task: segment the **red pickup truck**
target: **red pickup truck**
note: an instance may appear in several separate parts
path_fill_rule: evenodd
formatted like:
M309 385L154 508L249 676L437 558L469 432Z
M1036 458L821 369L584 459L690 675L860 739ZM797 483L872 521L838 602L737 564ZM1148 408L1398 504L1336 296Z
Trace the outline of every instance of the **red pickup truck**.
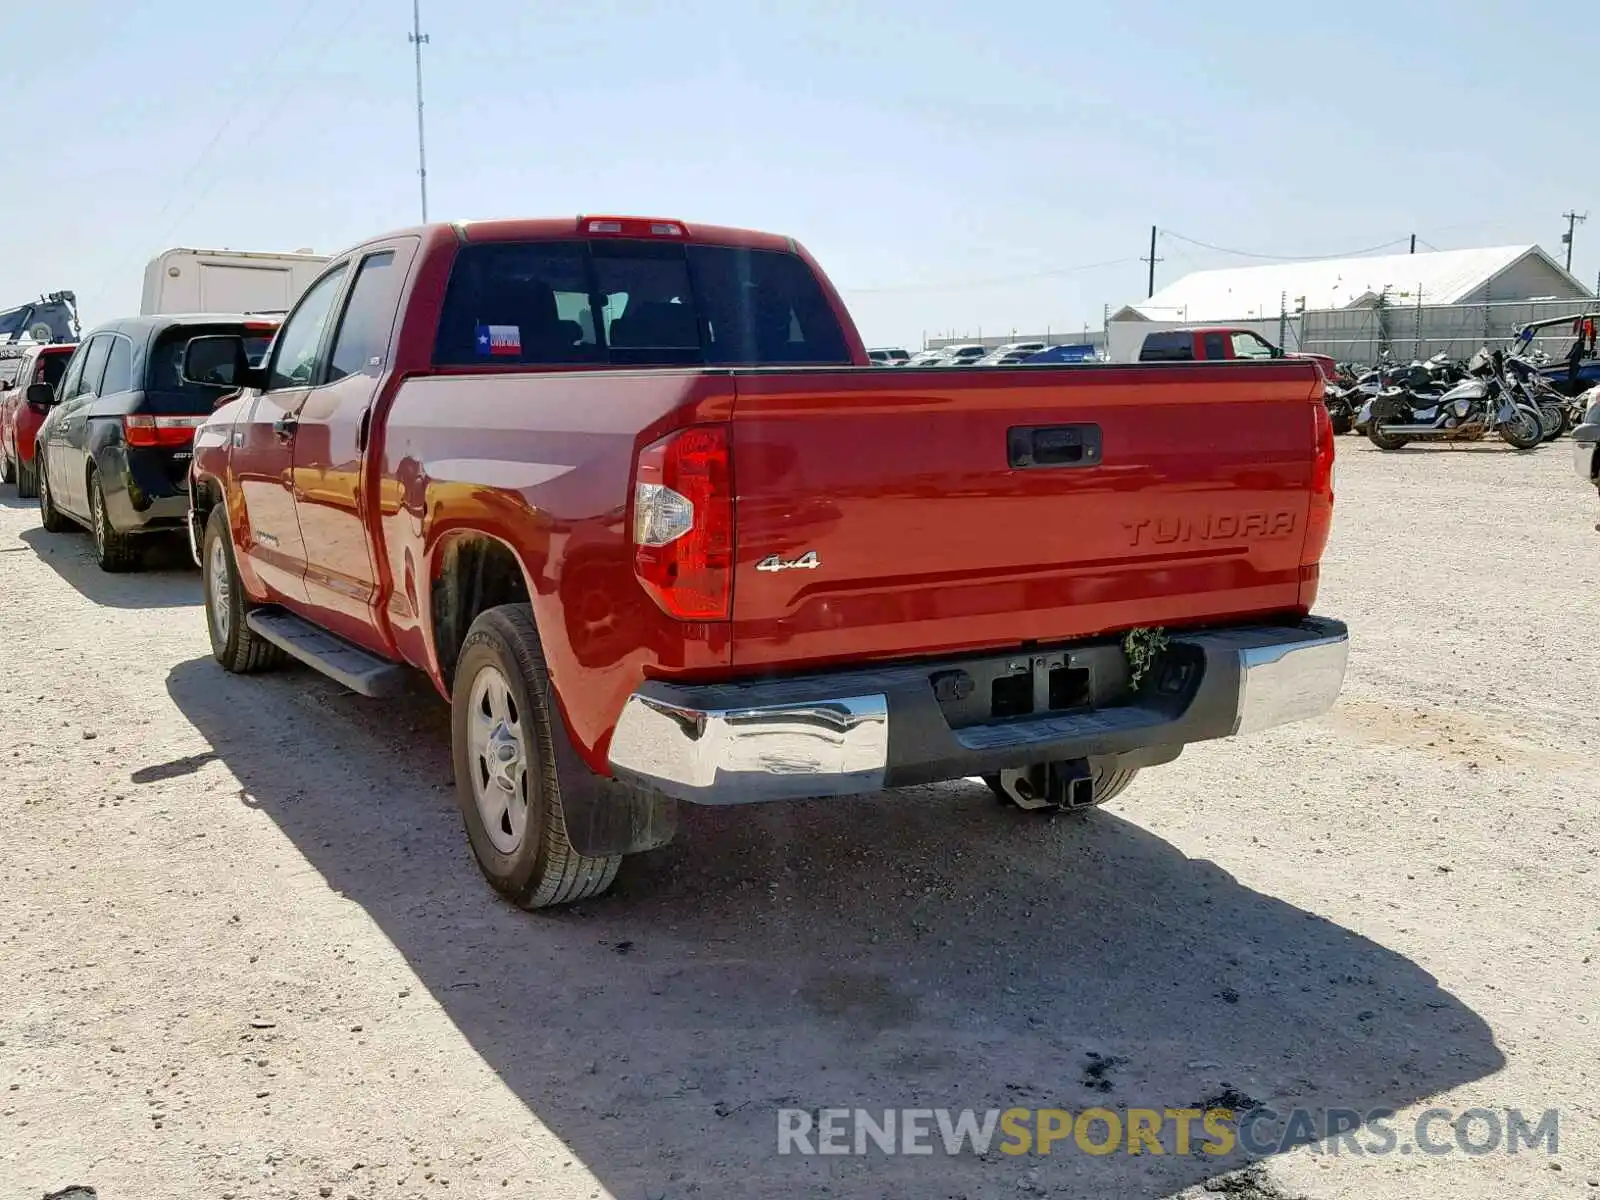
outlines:
M1252 330L1233 327L1208 327L1157 331L1146 335L1139 354L1139 362L1208 361L1252 361L1289 358L1316 362L1326 382L1337 378L1337 364L1331 356L1305 352L1288 352L1271 343Z
M286 319L263 366L251 368L243 345L190 347L242 389L197 431L189 535L203 574L213 653L228 671L252 672L294 656L367 695L389 694L417 669L451 702L457 795L477 862L500 893L529 908L603 892L623 856L671 839L678 800L713 804L838 795L976 775L1020 808L1088 808L1117 794L1141 767L1172 761L1186 744L1315 716L1333 704L1345 674L1346 628L1311 613L1331 518L1334 445L1315 368L1304 362L1015 370L876 370L838 296L807 253L787 237L655 219L593 217L433 225L378 238L337 257ZM1130 651L1123 635L1140 626L1165 632Z

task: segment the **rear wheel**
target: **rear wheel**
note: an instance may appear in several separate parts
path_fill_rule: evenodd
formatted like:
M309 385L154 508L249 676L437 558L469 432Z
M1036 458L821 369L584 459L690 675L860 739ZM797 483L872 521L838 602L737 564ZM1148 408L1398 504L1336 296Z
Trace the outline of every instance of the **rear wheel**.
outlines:
M1564 432L1564 413L1560 406L1553 404L1540 404L1539 409L1542 422L1545 427L1544 440L1548 441L1556 439Z
M49 532L57 533L71 531L75 524L55 507L47 473L36 458L38 465L38 494L42 527Z
M461 650L453 682L452 738L457 797L474 855L486 879L501 894L522 908L533 909L574 902L603 893L613 882L622 856L584 856L574 849L568 837L553 738L558 735L550 720L550 685L530 606L512 603L487 610L475 619Z
M206 525L202 551L202 571L208 630L214 657L228 672L240 674L256 673L280 665L287 657L279 647L263 639L247 625L246 616L250 608L237 572L226 511L220 504L211 513Z
M140 551L134 536L118 531L111 523L98 473L90 472L88 483L88 496L92 518L92 530L97 563L104 571L118 573L134 570L141 565Z
M18 460L16 466L16 485L19 498L33 498L38 496L38 481L36 464L24 460Z
M1070 809L1058 809L1048 805L1026 806L1032 811L1055 812L1063 811L1082 812L1097 808L1113 799L1127 788L1138 774L1139 768L1114 766L1108 769L1097 764L1093 769L1094 782L1091 803ZM1001 775L983 775L983 780L1000 803L1007 806L1025 808L1003 785Z
M1368 425L1367 433L1371 443L1381 450L1389 451L1398 450L1407 445L1410 439L1404 436L1386 433L1379 422L1375 420Z

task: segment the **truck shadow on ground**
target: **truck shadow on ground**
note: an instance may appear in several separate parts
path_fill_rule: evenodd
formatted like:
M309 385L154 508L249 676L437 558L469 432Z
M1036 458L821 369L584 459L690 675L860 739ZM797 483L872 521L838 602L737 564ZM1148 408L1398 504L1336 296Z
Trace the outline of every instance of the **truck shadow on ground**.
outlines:
M115 574L102 571L95 563L93 545L88 533L75 530L57 534L36 527L24 531L19 539L34 550L38 557L85 598L100 606L124 609L174 608L202 603L200 576L181 537L151 535L143 549L141 570Z
M1248 1160L1173 1154L1093 1157L1059 1146L1053 1156L779 1157L779 1108L1205 1107L1267 1101L1274 1107L1397 1108L1491 1074L1504 1064L1487 1024L1409 959L1311 913L1245 887L1228 874L1110 812L1046 820L997 808L985 788L962 783L866 799L686 812L676 845L626 862L613 895L558 913L523 914L492 897L471 862L449 784L448 711L431 693L376 705L301 670L252 679L229 677L207 658L173 668L168 693L242 785L244 800L271 816L332 888L362 905L503 1083L617 1196L985 1196L1163 1197ZM166 763L128 764L160 778Z

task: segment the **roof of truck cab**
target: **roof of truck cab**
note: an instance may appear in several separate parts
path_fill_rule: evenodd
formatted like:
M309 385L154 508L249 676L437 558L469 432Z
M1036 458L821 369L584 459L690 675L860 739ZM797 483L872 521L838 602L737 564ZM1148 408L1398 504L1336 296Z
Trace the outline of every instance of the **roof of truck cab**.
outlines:
M583 222L600 219L618 219L628 221L655 221L680 225L686 233L682 239L664 239L753 249L792 250L792 239L785 236L753 230L688 222L673 218L589 214L557 218L519 218L456 222L453 226L460 237L469 242L530 241L580 238L588 236L583 228Z

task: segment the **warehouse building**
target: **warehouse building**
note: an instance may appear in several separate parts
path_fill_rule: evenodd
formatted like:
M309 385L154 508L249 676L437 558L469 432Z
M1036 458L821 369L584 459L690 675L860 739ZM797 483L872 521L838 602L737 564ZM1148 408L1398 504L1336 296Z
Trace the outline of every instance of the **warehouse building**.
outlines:
M1288 347L1330 354L1342 360L1375 362L1384 351L1396 357L1422 357L1441 351L1456 355L1470 354L1477 345L1506 338L1523 323L1566 313L1595 295L1540 247L1525 245L1288 263L1195 272L1112 314L1107 331L1112 359L1133 359L1146 334L1156 329L1215 323L1243 324Z

